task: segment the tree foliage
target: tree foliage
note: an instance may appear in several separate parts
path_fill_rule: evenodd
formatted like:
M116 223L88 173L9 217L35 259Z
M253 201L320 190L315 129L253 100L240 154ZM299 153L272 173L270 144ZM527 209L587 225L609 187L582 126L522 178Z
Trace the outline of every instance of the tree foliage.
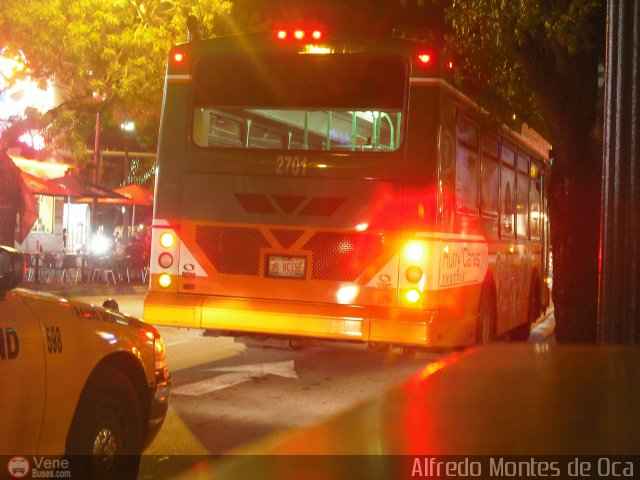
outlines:
M167 0L19 0L0 0L0 43L23 51L27 57L32 77L43 82L52 80L64 90L64 102L41 121L42 126L48 125L48 133L56 149L72 149L77 158L87 158L86 143L93 130L95 113L100 111L105 122L116 125L125 120L135 120L143 136L153 145L158 126L166 56L171 45L187 39L186 19L190 14L197 17L205 34L215 33L223 17L232 8L229 0L195 0L189 1Z
M587 103L583 102L585 122L590 126L594 123L597 104L597 66L603 55L603 34L604 22L602 1L596 0L563 0L559 1L529 0L510 1L504 0L453 0L446 12L452 28L450 47L460 56L467 84L482 101L501 113L506 120L514 114L535 125L553 138L560 133L553 121L560 116L556 110L575 92L579 93L588 90Z

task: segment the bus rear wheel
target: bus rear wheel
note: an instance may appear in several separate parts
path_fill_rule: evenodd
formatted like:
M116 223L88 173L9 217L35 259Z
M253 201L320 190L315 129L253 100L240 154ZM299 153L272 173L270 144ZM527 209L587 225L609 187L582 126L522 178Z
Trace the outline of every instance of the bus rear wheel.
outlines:
M510 332L509 336L512 341L523 342L527 341L530 335L532 325L537 319L541 311L540 290L538 278L533 276L530 290L528 307L527 322L517 327Z
M496 304L492 289L487 283L483 288L477 314L476 333L476 344L480 345L489 343L492 339L496 316Z

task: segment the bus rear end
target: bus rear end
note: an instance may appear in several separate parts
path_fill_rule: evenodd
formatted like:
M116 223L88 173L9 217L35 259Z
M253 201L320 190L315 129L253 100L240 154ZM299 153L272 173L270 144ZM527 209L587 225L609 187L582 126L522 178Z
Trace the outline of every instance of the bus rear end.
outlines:
M315 45L274 37L229 37L174 47L169 59L158 154L151 268L151 287L145 301L145 320L155 324L202 328L224 335L296 338L306 337L422 345L433 344L428 327L437 315L435 295L425 294L437 280L438 259L427 251L432 243L415 237L416 223L430 223L435 217L435 189L421 188L435 169L435 153L424 156L432 165L419 172L408 158L406 135L410 66L407 58L389 51Z

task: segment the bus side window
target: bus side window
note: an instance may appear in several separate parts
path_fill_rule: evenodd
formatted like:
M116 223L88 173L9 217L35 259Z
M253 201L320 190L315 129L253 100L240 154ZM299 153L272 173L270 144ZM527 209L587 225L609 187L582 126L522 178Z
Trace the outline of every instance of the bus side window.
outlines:
M540 162L532 159L530 169L530 211L529 215L530 229L530 237L532 241L540 242L540 227L542 218L541 204L542 192Z
M515 148L503 142L501 150L501 181L500 185L501 203L502 201L500 216L500 234L501 238L513 238L515 233L514 216L515 210L514 206L515 200Z
M497 216L499 204L499 174L498 151L498 136L483 132L481 141L482 145L481 162L480 202L480 209L482 214L488 216Z
M478 209L478 158L479 136L477 127L470 119L460 114L458 118L457 129L456 161L455 170L455 192L456 206L457 210L472 213L477 213Z
M516 234L519 239L528 239L529 195L529 156L526 152L518 151L517 180L516 209Z

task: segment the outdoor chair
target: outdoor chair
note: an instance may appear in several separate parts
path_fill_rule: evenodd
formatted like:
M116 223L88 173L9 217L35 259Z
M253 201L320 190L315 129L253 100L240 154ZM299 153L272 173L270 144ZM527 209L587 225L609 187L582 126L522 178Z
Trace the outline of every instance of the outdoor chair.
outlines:
M49 283L56 280L57 274L60 270L61 272L62 259L55 254L51 253L45 253L43 258L43 262L42 269L40 273L41 278L44 283Z
M90 268L91 272L90 279L91 282L103 282L110 283L110 279L114 285L117 284L114 260L110 257L91 257L90 260L91 267Z
M68 278L70 282L73 274L75 273L74 283L77 283L79 278L81 275L81 258L79 255L71 254L66 254L62 259L60 270L60 282L65 284L65 280Z
M149 269L149 262L148 258L144 255L127 255L125 258L124 264L126 268L126 277L128 282L132 282L132 279L138 278L141 283L145 283L148 275Z

